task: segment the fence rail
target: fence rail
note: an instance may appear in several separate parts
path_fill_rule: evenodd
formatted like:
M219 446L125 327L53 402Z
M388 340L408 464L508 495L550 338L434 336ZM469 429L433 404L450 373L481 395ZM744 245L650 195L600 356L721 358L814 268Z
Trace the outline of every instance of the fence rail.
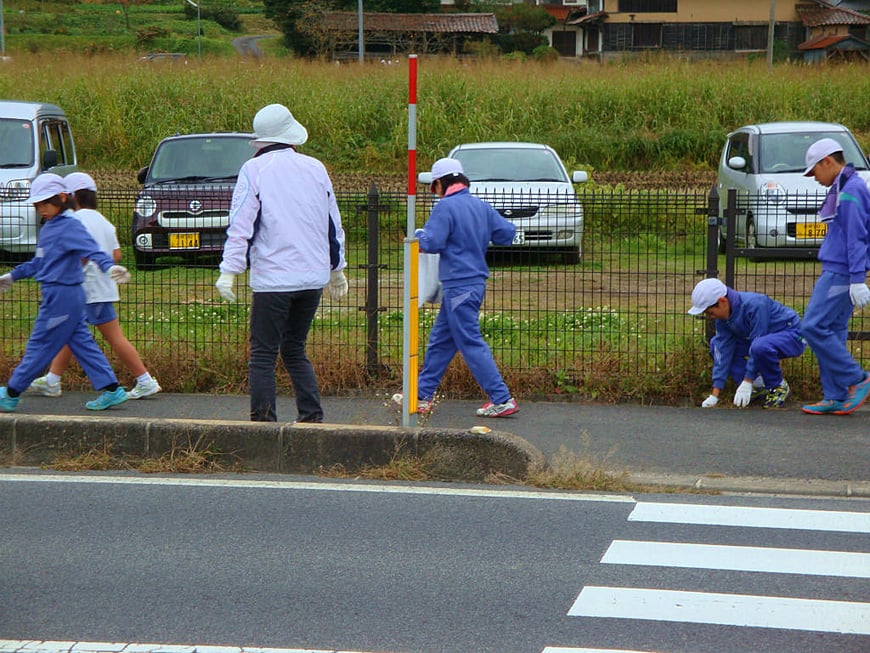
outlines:
M731 247L728 257L718 253L718 222L707 193L687 191L621 191L592 189L578 194L585 215L580 264L565 263L565 251L545 247L490 253L491 277L481 315L481 329L510 385L517 394L573 392L610 400L641 398L648 401L673 402L692 398L709 385L709 356L705 345L706 321L686 315L692 286L704 276L724 276L726 266L734 288L764 292L802 313L819 270L814 258L769 259ZM115 224L124 250L124 263L134 271L133 282L122 288L118 312L126 334L168 391L245 390L250 293L240 275L237 304L222 303L214 287L217 259L159 259L153 270L135 270L131 233L135 190L101 190L99 210ZM310 353L325 392L394 387L402 372L402 244L407 217L405 194L377 191L373 184L368 190L336 189L347 238L349 294L337 303L324 296L310 338ZM0 373L7 375L22 353L38 306L38 284L21 281L2 297ZM463 365L454 362L444 383L446 392L454 394L477 392ZM788 373L813 382L816 362L809 353L789 364ZM421 311L421 340L424 344L438 307L426 306ZM422 225L431 209L431 198L417 197L418 225ZM852 327L856 333L866 331L859 312ZM121 380L129 382L126 371L118 369ZM860 341L852 346L861 358Z

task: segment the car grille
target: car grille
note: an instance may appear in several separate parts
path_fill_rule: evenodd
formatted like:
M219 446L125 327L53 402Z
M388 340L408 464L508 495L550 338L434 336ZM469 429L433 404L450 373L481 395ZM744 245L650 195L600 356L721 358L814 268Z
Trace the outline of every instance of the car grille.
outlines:
M229 215L229 211L225 209L213 209L195 213L185 210L165 210L160 213L159 220L159 224L166 226L176 226L172 222L182 222L186 225L196 225L198 220L212 225L216 219L221 220L228 220Z
M506 207L497 209L498 212L504 217L508 219L519 219L532 217L538 213L539 207L535 206L531 207Z

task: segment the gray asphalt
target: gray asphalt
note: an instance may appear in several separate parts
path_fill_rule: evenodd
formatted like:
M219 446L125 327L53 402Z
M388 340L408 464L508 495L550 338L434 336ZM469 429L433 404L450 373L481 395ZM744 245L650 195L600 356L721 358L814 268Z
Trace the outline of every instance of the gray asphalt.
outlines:
M519 413L509 418L488 419L475 416L479 401L443 401L428 420L428 426L463 429L479 425L521 436L543 452L551 462L579 456L611 471L624 472L640 482L649 479L662 483L671 478L675 484L726 490L809 494L870 496L870 407L865 407L848 416L813 416L802 413L797 405L772 412L753 407L742 410L724 407L709 409L630 405L599 405L565 402L521 402ZM128 417L219 420L248 420L248 399L247 395L160 394L150 398L127 402L100 415ZM367 396L363 397L323 397L325 420L330 423L382 426L399 426L399 416L386 397ZM95 392L65 392L61 399L24 395L17 414L72 416L94 415L83 407ZM293 396L280 396L278 402L278 420L292 421L296 415Z

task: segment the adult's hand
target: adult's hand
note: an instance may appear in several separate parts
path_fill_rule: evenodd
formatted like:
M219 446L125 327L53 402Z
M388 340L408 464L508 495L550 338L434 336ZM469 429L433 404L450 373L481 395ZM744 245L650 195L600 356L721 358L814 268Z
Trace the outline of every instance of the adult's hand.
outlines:
M236 275L231 273L221 273L215 285L220 294L223 299L229 302L235 302L237 298L233 291L234 281Z
M326 289L331 298L334 300L340 299L346 295L348 291L348 282L343 272L344 271L335 270L330 273L330 279Z

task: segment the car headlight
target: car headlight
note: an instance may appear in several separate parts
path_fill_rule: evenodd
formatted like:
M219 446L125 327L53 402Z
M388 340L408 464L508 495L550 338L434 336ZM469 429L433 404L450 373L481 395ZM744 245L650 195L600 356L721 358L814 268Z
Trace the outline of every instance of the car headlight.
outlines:
M766 182L762 188L762 194L767 201L772 203L779 204L783 203L786 198L786 192L782 187L774 182Z
M134 207L134 211L145 218L151 217L157 209L157 203L151 196L141 196L136 201Z
M582 208L576 204L552 204L541 206L539 210L539 216L544 218L575 221L582 220L583 216Z

